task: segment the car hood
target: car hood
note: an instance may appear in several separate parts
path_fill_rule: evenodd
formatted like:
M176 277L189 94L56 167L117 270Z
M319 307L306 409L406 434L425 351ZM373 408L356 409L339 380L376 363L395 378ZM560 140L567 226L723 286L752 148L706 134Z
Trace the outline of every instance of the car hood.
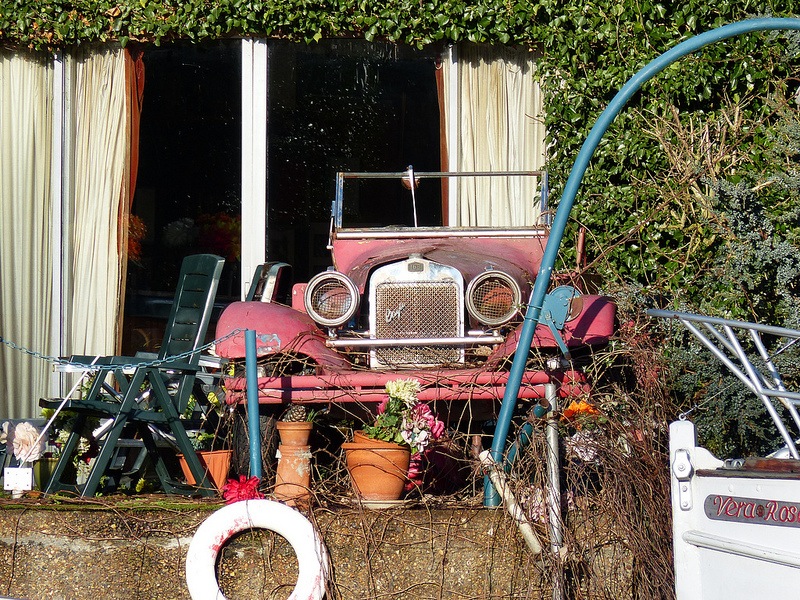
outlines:
M484 271L492 269L502 271L515 278L523 288L529 288L537 273L546 240L545 235L534 238L485 238L477 235L473 237L438 238L335 240L333 250L334 267L349 277L363 291L370 273L377 267L409 258L413 254L418 254L429 260L456 268L461 272L467 281Z

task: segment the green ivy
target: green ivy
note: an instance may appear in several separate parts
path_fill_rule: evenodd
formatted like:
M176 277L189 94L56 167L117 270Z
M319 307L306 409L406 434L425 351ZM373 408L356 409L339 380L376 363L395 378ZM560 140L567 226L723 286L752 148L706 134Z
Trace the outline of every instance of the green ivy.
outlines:
M740 105L742 120L752 125L741 141L751 147L749 163L713 176L746 178L753 187L761 185L769 174L766 135L774 121L769 98L792 93L800 62L791 50L792 40L784 34L761 33L742 36L711 46L668 67L635 96L607 131L584 177L572 215L573 231L579 224L591 232L591 263L607 280L616 279L653 287L656 293L675 294L692 280L713 256L715 231L701 220L685 218L691 200L686 190L673 189L672 195L684 194L683 204L665 203L664 193L673 183L670 163L658 140L652 135L653 121L674 109L683 121L714 122L729 105ZM538 4L540 20L534 25L534 38L540 41L539 71L545 83L546 122L551 151L548 167L556 199L589 129L616 92L629 77L668 48L697 33L765 11L778 12L777 7L753 2L690 2L674 5L651 2L566 2L547 0ZM677 252L692 242L692 264L675 260ZM567 239L562 247L566 266L574 263L569 249L575 246ZM782 4L781 15L793 14L797 7L796 1ZM775 188L765 187L763 194L769 196Z
M378 38L419 47L439 41L460 41L529 44L534 43L532 24L538 9L524 3L498 2L490 0L475 2L428 0L386 0L377 2L361 0L281 0L277 1L241 0L197 0L157 2L151 0L79 1L3 0L0 4L0 41L41 50L115 40L124 44L131 40L157 43L174 38L197 40L235 36L260 36L285 38L312 43L325 37L357 36L372 40Z
M744 35L713 45L668 67L639 91L606 132L583 179L561 251L562 267L574 266L574 234L581 225L589 234L589 265L608 292L631 283L639 287L648 304L671 305L687 311L798 327L796 312L799 301L800 190L797 161L800 157L797 94L800 69L797 36L779 32ZM660 54L686 38L724 24L763 14L790 16L797 12L799 3L699 2L672 3L547 0L540 2L533 36L539 43L538 70L544 86L553 198L557 198L590 128L616 92L636 72ZM704 443L724 457L774 450L775 432L758 401L705 352L692 347L690 352L672 349L670 386L684 407L701 406L694 416ZM730 148L712 165L703 162L702 127L712 131L729 131L737 137L726 140ZM682 142L697 161L681 171L665 144L681 149ZM655 134L660 122L676 123L675 130ZM712 152L726 142L720 139L709 145ZM789 369L786 376L797 382L796 369Z

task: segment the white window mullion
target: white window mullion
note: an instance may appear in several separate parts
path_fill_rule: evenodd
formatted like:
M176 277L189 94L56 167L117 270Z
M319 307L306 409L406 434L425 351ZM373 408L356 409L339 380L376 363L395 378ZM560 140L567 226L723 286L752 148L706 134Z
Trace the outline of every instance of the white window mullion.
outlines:
M265 40L244 39L242 43L242 203L241 294L242 300L248 289L255 267L266 259L267 213L267 45Z
M64 206L63 181L65 153L64 139L68 139L65 130L67 119L65 112L66 83L65 60L64 54L59 52L53 58L52 138L51 153L51 201L52 281L51 321L53 325L50 335L49 354L61 356L66 345L64 337L66 320L64 296L62 289L63 274L66 263L64 253L65 242L64 219ZM62 377L55 370L50 378L50 387L49 394L53 397L60 396L62 392L60 384Z
M460 74L458 62L458 53L456 45L450 45L444 60L449 61L448 77L444 84L447 88L446 99L447 97L446 120L447 134L448 170L452 172L460 171L460 157L461 153L460 134L460 89L459 82ZM448 226L455 226L458 222L458 180L450 178L448 182Z

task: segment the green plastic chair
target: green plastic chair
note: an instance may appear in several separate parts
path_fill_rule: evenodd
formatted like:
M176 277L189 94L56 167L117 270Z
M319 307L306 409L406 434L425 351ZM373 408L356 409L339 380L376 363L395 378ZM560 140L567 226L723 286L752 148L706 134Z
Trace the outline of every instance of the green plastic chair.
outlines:
M186 410L199 372L200 352L194 352L203 344L211 316L224 259L216 255L203 254L186 257L182 264L177 287L161 348L156 360L150 358L115 356L100 357L74 356L69 359L71 363L108 366L116 382L116 388L110 385L105 371L94 378L88 391L82 399L68 399L62 410L77 413L77 419L45 492L70 491L85 496L94 496L102 477L108 468L124 430L137 432L154 464L157 475L165 492L195 495L215 495L216 491L209 481L187 435L181 416ZM114 419L97 441L101 445L85 484L61 481L69 467L89 416ZM198 486L189 486L173 479L162 454L163 441L155 438L171 437L172 444L185 458ZM40 399L40 406L54 409L62 404L63 399Z

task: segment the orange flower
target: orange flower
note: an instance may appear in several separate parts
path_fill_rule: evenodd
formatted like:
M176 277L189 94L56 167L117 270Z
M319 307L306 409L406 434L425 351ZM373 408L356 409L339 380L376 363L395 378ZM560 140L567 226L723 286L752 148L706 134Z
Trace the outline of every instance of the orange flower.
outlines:
M142 248L141 243L147 233L147 228L144 222L138 215L129 214L128 233L128 260L138 263L141 259Z
M563 419L572 420L580 416L594 416L600 414L599 410L591 403L583 399L576 401L572 401L570 404L562 413Z

